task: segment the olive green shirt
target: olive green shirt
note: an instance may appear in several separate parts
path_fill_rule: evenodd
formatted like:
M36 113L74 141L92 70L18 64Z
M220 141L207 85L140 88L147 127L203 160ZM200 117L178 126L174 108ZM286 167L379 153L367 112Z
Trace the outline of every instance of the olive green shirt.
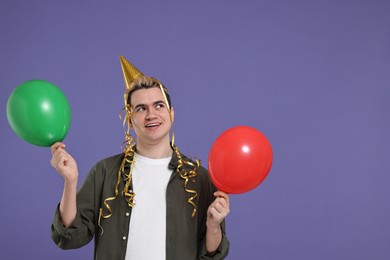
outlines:
M98 225L99 209L103 208L105 216L109 213L103 205L104 200L115 195L114 189L117 182L119 168L124 156L124 153L101 160L91 170L77 195L77 214L75 220L68 228L64 227L60 220L58 207L51 227L51 235L54 242L62 249L74 249L84 246L94 238L94 260L125 260L128 234L132 208L127 203L121 193L124 187L123 178L119 186L119 194L117 198L109 202L112 212L112 216L101 220L101 225L103 229L103 235ZM192 195L184 190L184 181L176 171L178 164L177 156L174 152L168 168L173 171L167 187L166 196L166 260L214 259L212 260L223 259L227 256L229 249L229 242L225 233L225 223L221 223L222 233L222 241L216 253L212 256L208 255L205 244L207 209L215 198L212 194L217 190L210 180L207 170L199 166L195 182L189 181L187 189L196 190L198 195L196 199L197 211L195 217L191 217L194 207L186 201Z

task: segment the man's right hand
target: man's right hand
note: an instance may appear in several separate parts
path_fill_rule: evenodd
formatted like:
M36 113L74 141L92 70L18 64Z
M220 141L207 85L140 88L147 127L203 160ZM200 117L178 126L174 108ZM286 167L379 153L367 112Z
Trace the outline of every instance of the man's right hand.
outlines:
M56 169L64 179L67 182L77 182L78 177L78 173L77 164L73 157L65 150L65 144L60 142L58 142L51 146L52 157L51 162L52 167Z

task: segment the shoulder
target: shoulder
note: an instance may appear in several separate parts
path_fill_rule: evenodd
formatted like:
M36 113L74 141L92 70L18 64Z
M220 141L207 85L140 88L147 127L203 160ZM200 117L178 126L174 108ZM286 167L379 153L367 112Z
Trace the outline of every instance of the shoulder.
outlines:
M123 153L104 158L100 160L92 166L83 183L81 190L87 190L94 186L95 187L100 187L106 182L110 184L113 182L115 183L117 174L124 156Z
M95 170L102 171L102 170L110 172L111 171L114 169L118 169L123 161L124 155L125 154L121 153L119 154L118 154L104 158L98 161L93 167Z
M198 179L199 179L207 183L210 181L209 174L208 170L203 166L202 165L201 161L199 161L199 165L200 164L196 171L197 173ZM190 158L183 154L181 154L181 155L183 159L184 160L191 163L193 165L197 165L197 164L196 160ZM186 166L189 167L189 165Z
M197 171L199 176L201 176L201 178L206 178L204 179L210 180L209 175L209 173L207 169L201 165L200 165Z

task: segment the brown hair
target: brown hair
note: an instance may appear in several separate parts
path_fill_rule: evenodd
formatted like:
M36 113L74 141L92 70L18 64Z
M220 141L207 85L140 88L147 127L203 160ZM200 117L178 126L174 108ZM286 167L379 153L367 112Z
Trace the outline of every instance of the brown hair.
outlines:
M132 81L129 87L130 90L125 92L125 99L126 105L130 105L131 103L131 96L136 90L143 89L147 89L151 88L156 87L160 88L161 85L167 100L169 108L170 107L172 107L171 102L170 96L168 90L160 81L153 77L146 76L142 76Z

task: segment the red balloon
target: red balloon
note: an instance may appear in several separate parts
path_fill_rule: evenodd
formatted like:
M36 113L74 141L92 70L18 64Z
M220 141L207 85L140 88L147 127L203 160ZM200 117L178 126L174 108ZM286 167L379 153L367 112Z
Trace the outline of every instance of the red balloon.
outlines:
M255 128L244 126L238 126L227 130L221 134L213 144L209 155L208 162L209 170L211 179L217 188L227 193L237 194L247 192L257 187L267 176L271 168L273 158L271 145L265 136Z

